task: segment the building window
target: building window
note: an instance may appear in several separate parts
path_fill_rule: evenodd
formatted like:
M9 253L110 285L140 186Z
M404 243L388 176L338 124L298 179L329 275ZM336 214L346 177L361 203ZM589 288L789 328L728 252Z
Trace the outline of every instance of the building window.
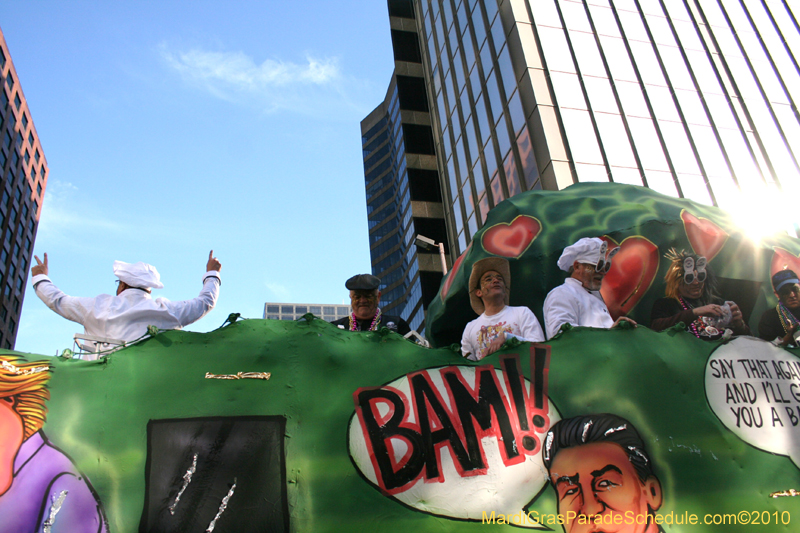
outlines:
M9 266L8 275L9 278L12 278L15 274L16 272L16 268L12 262ZM3 249L3 253L7 254L5 249Z
M0 308L0 321L1 319L4 324L6 320L8 315L8 312L5 306L2 306L2 308Z
M4 151L0 149L0 174L5 166L7 161L7 156L6 156Z
M25 248L27 252L30 252L31 250L32 242L30 238L26 238L25 244ZM1 260L0 262L2 262Z
M2 49L1 47L0 49L0 67L4 67L6 62L6 58L5 54Z
M23 129L27 129L28 123L29 122L27 117L25 113L23 113L22 118Z
M19 110L21 106L21 100L18 93L17 95L16 93L14 100L15 105L17 110Z
M41 183L37 183L37 196L41 197L42 192L42 188Z
M9 101L7 95L6 95L4 90L0 90L0 102L2 103L2 107L4 110Z
M11 218L10 223L11 224L16 224L17 220L17 213L16 209L12 208L10 218Z
M7 283L5 287L5 289L4 294L6 299L10 299L12 292L12 287L10 283Z
M17 142L18 146L20 146L24 143L22 131L18 131L17 134Z
M33 234L35 227L35 222L34 218L30 218L28 221L28 228ZM35 206L38 211L38 205L35 200L34 203ZM37 211L34 211L34 215L35 213Z
M15 191L15 197L18 203L20 203L22 198L22 192L20 188L17 188Z
M16 323L14 319L12 317L9 322L9 332L12 336L14 334L16 327Z
M29 209L27 205L23 205L22 210L22 214L23 218L27 219L28 215Z
M6 83L10 90L13 90L14 82L13 76L12 76L10 72L9 73L7 77L6 82Z
M2 199L3 205L8 206L10 200L10 196L7 190L4 190Z
M28 151L26 148L24 155L24 160L26 165L28 165L30 160L30 156Z
M24 282L23 278L18 276L16 286L17 290L20 294L23 292Z
M19 312L20 304L19 298L15 297L14 300L14 304L13 304L15 313L16 312Z
M15 243L14 248L14 254L13 252L14 257L19 257L20 247L19 243Z
M40 154L38 148L35 152L35 161L38 163L40 159ZM31 134L29 141L30 139L31 146L33 143L33 138Z
M40 170L41 179L44 180L46 175L46 169L43 165Z
M13 139L9 131L6 131L5 140L4 144L7 149L10 149L13 142Z
M27 272L27 260L25 257L21 257L19 261L20 261L20 269L23 271Z
M19 160L19 156L16 150L15 149L12 153L12 167L15 168L18 166Z
M31 131L28 137L28 141L31 146L33 146L34 142L34 138ZM38 162L39 156L38 151L37 149L35 156L36 161Z

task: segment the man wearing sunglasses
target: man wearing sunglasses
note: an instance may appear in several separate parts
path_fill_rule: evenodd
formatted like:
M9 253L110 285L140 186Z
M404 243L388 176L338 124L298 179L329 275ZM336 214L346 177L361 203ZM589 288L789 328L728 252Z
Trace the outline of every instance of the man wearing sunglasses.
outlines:
M797 274L793 271L788 269L779 271L773 275L771 279L774 291L778 298L778 304L763 313L758 326L759 337L769 341L776 341L779 346L797 345L796 335L800 329L800 284Z
M113 265L114 275L119 279L115 296L103 294L93 298L68 296L52 283L49 277L48 255L44 253L44 262L35 256L37 264L31 268L33 286L38 297L52 310L66 319L82 324L87 335L130 342L138 339L146 334L148 326L153 325L161 329L180 329L202 318L215 306L219 294L221 262L210 251L203 280L203 287L199 295L191 300L172 302L164 298L151 298L151 289L163 289L158 271L151 265L141 262L131 264L116 260ZM84 360L98 359L99 354L84 354ZM94 348L94 342L87 342L88 348Z
M545 299L544 308L545 327L548 339L556 335L563 324L609 329L616 326L621 322L626 321L636 325L634 321L626 317L620 317L616 321L611 317L599 291L606 273L610 270L612 259L618 248L609 251L607 243L598 238L582 238L574 244L565 248L557 265L569 275L563 284L552 290Z

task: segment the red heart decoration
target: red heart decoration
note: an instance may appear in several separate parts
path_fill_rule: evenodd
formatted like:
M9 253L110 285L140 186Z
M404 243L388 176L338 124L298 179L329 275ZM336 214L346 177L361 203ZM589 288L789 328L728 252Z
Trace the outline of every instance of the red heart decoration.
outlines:
M620 316L625 316L632 310L649 289L658 271L660 258L658 248L654 243L642 236L634 236L624 239L620 247L620 251L614 256L610 270L604 279L600 291L611 315L615 320ZM600 238L608 243L610 249L618 245L611 237L604 236Z
M518 258L525 252L541 231L541 224L538 219L525 215L519 215L510 223L499 223L487 229L483 234L482 241L483 247L487 252L499 256L513 258Z
M466 250L461 254L453 264L443 285L440 292L441 294L441 299L443 302L446 298L450 288L461 265L467 253L471 247L471 242Z
M796 273L800 273L800 258L789 251L779 247L775 247L770 269L770 277L779 271L788 268Z
M723 247L730 235L711 220L704 218L698 218L687 211L682 209L681 216L688 239L695 253L706 257L709 262L714 258Z

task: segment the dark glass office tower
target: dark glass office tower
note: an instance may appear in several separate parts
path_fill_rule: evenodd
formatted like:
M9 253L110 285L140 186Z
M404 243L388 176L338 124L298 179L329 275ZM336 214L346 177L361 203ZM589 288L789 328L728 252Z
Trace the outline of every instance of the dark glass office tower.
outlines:
M412 3L392 1L389 5L395 68L385 99L361 124L372 272L382 280L381 308L383 312L402 316L412 328L422 333L424 329L424 310L435 295L442 278L442 265L438 250L426 250L415 245L415 238L420 235L444 244L449 254L431 122Z
M0 192L0 347L12 349L14 345L32 252L48 175L47 162L4 37L0 29L0 144L0 175L2 179Z

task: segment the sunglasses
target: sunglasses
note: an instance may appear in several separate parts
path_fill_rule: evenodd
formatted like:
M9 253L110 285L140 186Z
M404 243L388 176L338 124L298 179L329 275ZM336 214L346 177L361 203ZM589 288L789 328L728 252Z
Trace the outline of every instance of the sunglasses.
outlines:
M608 249L608 244L604 241L600 249L600 258L597 263L595 267L595 271L599 273L607 273L610 269L612 264L612 260L615 255L619 252L620 248L619 245L607 253Z
M684 283L689 285L695 282L703 283L707 278L706 266L707 264L707 260L704 256L699 256L696 262L693 257L687 257L684 261L683 267L684 273Z

